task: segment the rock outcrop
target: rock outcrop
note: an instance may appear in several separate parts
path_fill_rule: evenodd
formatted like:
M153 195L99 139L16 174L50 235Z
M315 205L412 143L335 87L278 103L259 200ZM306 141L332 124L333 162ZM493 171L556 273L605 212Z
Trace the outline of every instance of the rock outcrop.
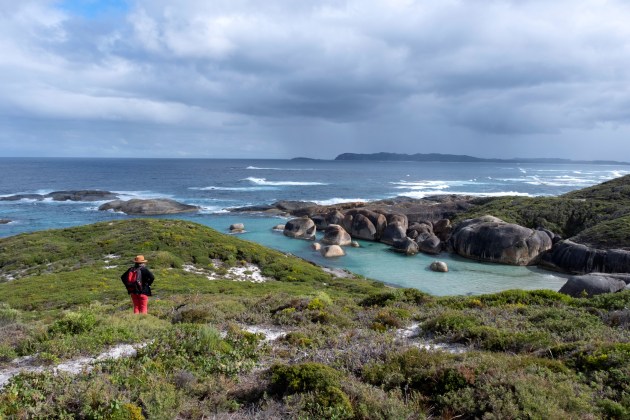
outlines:
M543 255L541 261L541 266L548 268L571 273L580 274L595 272L606 273L630 273L630 251L612 249L608 250L597 249L593 248L567 240L563 240L555 244L550 252Z
M599 273L594 273L586 275L571 276L558 292L574 297L589 297L600 294L607 293L614 293L623 290L626 286L626 281L630 282L630 276L626 276L625 282L624 277L612 275L608 275Z
M310 218L306 217L302 217L300 218L292 219L285 224L285 227L283 232L285 236L293 238L309 240L314 240L316 233L316 227L314 222Z
M320 251L321 255L326 258L331 258L344 256L345 252L340 246L336 245L329 245L321 248Z
M156 215L175 214L195 212L199 210L199 207L182 203L169 199L132 199L127 201L121 200L115 200L104 204L99 207L100 211L110 210L123 212L129 215Z
M11 220L9 219L0 219L0 224L7 224L11 222Z
M461 256L477 260L514 265L531 265L537 263L540 258L540 254L550 249L552 245L552 240L547 233L537 230L533 230L519 225L507 223L493 216L484 216L479 218L465 220L456 227L452 234L451 241L454 251Z
M449 240L453 230L453 226L451 225L451 221L448 219L441 219L433 224L433 232L440 240L445 242Z
M343 221L343 226L347 232L349 232L352 237L355 238L373 241L377 240L377 232L376 228L369 218L361 214L355 213L354 215L350 214L346 215Z
M409 238L405 238L402 240L394 242L392 249L397 252L406 254L410 256L418 254L418 245L413 239Z
M326 227L324 232L324 236L321 241L323 244L332 245L346 246L351 244L352 240L351 236L346 232L342 226L335 224L331 224Z
M386 226L380 238L380 242L390 245L392 245L397 242L401 241L407 238L406 233L406 228L398 223L391 223Z
M43 200L49 198L55 201L83 201L90 202L97 201L114 200L118 199L118 196L112 192L99 190L70 190L68 191L56 191L46 194L20 194L2 197L0 197L0 201L16 201L24 199L35 200Z
M435 235L430 233L423 233L416 238L416 242L418 243L419 249L422 252L430 254L439 254L442 250L442 243L439 238Z

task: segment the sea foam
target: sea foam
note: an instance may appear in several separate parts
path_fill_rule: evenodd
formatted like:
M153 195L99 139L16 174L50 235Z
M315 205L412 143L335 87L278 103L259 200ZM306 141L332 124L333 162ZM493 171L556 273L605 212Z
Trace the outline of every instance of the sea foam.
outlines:
M264 178L249 177L242 180L244 181L248 181L252 183L257 185L270 186L308 186L325 185L329 185L321 182L312 182L290 181L269 181Z

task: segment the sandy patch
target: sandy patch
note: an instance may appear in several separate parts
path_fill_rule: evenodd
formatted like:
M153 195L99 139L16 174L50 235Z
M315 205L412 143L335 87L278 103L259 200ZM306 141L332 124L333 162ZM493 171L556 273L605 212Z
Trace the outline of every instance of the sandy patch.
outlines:
M4 387L12 377L23 372L29 372L36 373L46 371L53 371L55 374L61 372L73 374L77 374L83 371L89 371L94 363L109 360L114 360L123 357L128 357L135 356L138 349L145 347L147 343L134 345L126 344L121 344L113 347L95 357L85 357L69 360L61 363L55 366L49 366L33 365L36 360L34 356L27 356L13 360L10 366L4 369L0 369L0 390Z
M412 323L409 327L397 330L396 333L398 339L406 341L409 345L429 351L444 351L453 354L459 354L467 352L467 347L459 344L452 344L435 342L435 341L422 338L422 330L419 323Z
M226 272L220 274L215 271L219 270L223 271L224 265L222 261L218 260L213 260L214 270L201 268L191 264L187 264L182 267L184 271L204 276L210 280L227 280L247 282L260 283L268 281L270 279L262 275L260 268L257 265L249 263L235 267L225 267Z
M268 328L264 327L247 325L248 326L242 326L242 329L245 331L256 334L261 333L265 336L264 341L274 341L278 339L286 336L290 331L285 330L278 328Z

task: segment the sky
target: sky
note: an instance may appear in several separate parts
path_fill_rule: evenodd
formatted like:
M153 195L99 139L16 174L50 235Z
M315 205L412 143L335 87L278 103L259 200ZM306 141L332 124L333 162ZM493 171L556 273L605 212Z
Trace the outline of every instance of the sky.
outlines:
M623 0L264 0L0 0L0 156L239 158L290 158L298 156L330 159L343 152L450 153L499 158L550 157L630 161L630 2Z

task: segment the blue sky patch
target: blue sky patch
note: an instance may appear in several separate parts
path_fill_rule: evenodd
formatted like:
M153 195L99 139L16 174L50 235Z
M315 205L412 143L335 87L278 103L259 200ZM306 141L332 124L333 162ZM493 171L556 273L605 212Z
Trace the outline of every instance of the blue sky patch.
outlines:
M59 8L72 14L89 18L93 18L105 14L117 14L127 12L130 8L130 0L63 0L59 2Z

